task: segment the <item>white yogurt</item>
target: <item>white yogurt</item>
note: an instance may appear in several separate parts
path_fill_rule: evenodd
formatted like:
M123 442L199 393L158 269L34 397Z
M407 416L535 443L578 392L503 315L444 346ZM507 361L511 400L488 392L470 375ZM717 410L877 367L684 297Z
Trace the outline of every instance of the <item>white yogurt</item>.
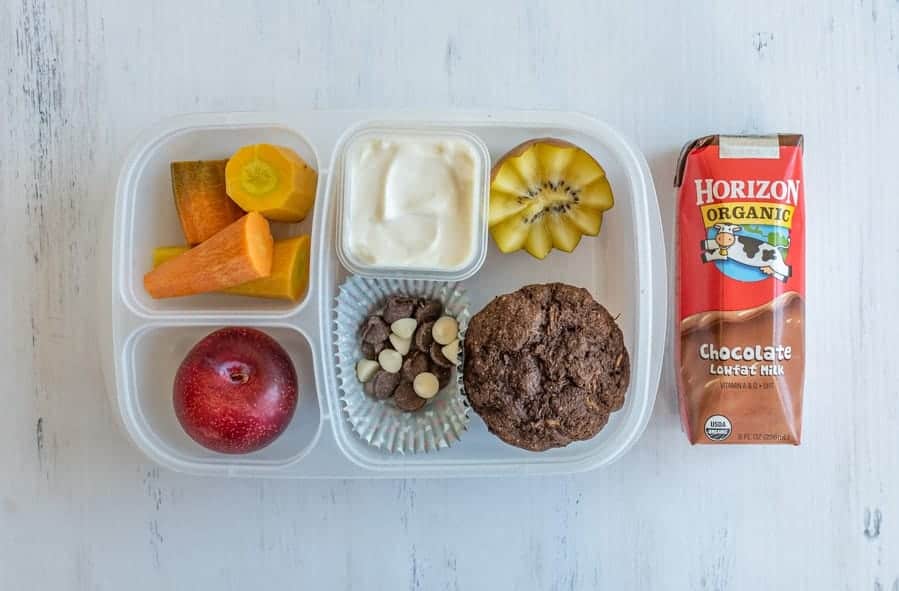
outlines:
M480 170L479 154L475 145L463 137L385 136L362 136L350 146L347 156L344 234L343 240L346 253L358 264L375 267L425 268L439 270L459 269L470 262L476 253Z

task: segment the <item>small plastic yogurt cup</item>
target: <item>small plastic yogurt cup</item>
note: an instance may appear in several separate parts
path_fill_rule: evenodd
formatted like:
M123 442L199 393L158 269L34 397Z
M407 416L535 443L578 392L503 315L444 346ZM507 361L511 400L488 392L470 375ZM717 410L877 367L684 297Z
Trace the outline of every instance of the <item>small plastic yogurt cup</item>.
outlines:
M457 281L471 277L484 262L487 246L487 214L489 175L489 153L481 140L469 132L447 128L410 127L404 128L366 127L346 138L341 157L339 190L337 253L342 264L350 271L361 276Z

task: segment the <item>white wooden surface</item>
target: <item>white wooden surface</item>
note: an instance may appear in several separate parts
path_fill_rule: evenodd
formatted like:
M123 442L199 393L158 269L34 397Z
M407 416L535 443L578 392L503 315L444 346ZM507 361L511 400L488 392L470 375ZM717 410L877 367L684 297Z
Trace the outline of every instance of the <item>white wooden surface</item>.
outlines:
M899 5L894 0L706 1L356 2L11 0L0 4L0 276L0 589L256 589L266 581L304 589L863 589L899 591L899 364L895 360L899 193L895 142L899 129ZM101 379L93 315L98 227L109 201L109 180L125 148L138 131L161 118L186 111L368 107L511 107L574 109L601 117L635 139L650 161L665 210L670 211L670 185L676 152L687 138L711 132L797 131L806 134L809 235L807 404L802 448L690 448L680 432L670 385L662 387L653 420L639 444L616 465L598 472L564 478L448 481L233 481L191 478L157 469L137 453L118 430Z

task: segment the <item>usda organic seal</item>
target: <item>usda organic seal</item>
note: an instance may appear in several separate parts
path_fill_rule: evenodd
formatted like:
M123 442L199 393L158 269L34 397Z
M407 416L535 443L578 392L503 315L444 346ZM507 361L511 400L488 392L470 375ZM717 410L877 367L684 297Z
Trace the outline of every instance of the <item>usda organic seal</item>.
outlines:
M721 441L727 439L730 435L732 431L732 426L730 420L726 417L722 415L713 415L706 420L704 428L706 436L711 440L716 441Z

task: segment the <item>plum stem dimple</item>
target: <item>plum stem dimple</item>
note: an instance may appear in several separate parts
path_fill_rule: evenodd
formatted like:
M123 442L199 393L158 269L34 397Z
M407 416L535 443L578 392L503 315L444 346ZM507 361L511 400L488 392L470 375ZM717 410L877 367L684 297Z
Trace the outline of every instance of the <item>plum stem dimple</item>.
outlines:
M251 370L248 366L242 363L231 363L224 368L224 372L229 380L234 384L244 384L248 382L250 378Z

